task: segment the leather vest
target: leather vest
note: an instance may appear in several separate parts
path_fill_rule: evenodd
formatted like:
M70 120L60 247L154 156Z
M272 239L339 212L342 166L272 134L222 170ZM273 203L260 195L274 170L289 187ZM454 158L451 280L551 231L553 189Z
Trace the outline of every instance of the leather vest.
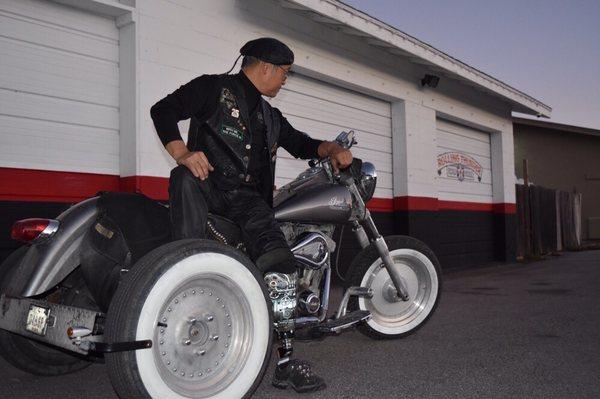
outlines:
M220 190L234 190L249 179L248 170L251 152L252 136L250 129L250 119L248 107L244 99L243 88L233 75L221 75L219 102L216 110L206 121L199 121L194 116L191 120L188 141L188 147L190 151L203 151L215 170L210 174L210 178ZM265 140L270 158L268 163L269 167L262 171L262 176L258 176L260 184L258 190L267 203L272 206L272 192L274 184L274 174L278 140L281 126L281 121L268 102L261 98L260 102L265 128Z

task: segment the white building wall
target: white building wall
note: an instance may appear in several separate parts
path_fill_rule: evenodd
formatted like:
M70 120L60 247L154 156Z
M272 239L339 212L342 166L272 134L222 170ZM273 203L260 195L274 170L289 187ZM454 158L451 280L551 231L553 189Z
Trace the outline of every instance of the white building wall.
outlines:
M160 143L149 115L149 109L158 100L198 75L223 72L229 69L243 43L256 37L273 36L287 43L296 53L295 70L302 75L369 95L392 104L392 139L363 140L364 148L357 148L357 154L373 162L383 172L377 197L408 196L438 198L436 159L436 118L441 117L488 132L491 136L493 203L514 203L512 128L509 105L471 87L462 85L442 74L438 88L421 88L419 82L425 73L433 73L424 67L370 45L364 40L316 22L296 12L282 7L278 0L224 0L220 1L170 0L117 1L105 0L56 0L63 3L66 17L80 13L76 8L85 8L89 18L96 16L117 25L110 38L115 45L118 31L118 51L116 45L111 52L119 62L119 95L111 94L119 110L108 116L88 112L90 118L99 118L114 131L111 148L105 150L112 161L102 167L86 166L94 157L74 161L78 167L59 164L44 169L113 173L123 176L144 176L167 177L174 164ZM339 128L321 129L315 125L316 132L305 129L316 138L331 139L339 132ZM98 78L99 94L112 79ZM84 137L86 133L82 127L76 133L65 130L65 134ZM188 122L181 122L180 128L185 140ZM1 0L9 4L33 4L31 0L20 2ZM104 151L101 145L93 144L93 151ZM65 84L61 90L78 89ZM69 111L67 106L51 114ZM75 112L77 117L84 116L86 112ZM381 158L373 148L381 149ZM30 146L23 137L23 145ZM29 129L24 124L16 127ZM19 105L7 103L11 108Z
M436 135L435 116L435 110L407 100L407 101L393 103L392 110L394 163L394 197L411 196L437 198L436 173L436 156L435 139Z
M503 165L494 175L494 187L498 187L497 179L503 189L494 191L494 202L514 202L513 177L508 171L512 168L512 134L509 107L469 87L450 84L443 76L437 89L421 89L418 83L425 72L423 68L389 55L357 38L329 28L282 7L279 2L268 0L237 1L146 0L137 2L139 46L138 82L139 86L138 175L166 177L174 164L158 140L148 110L158 100L179 86L199 75L207 73L220 73L229 69L244 42L260 36L274 36L287 43L296 53L295 69L302 74L335 84L357 90L396 103L395 107L402 107L393 113L394 136L400 140L394 145L394 196L417 196L437 198L435 150L435 126L436 114L492 132L493 165ZM310 132L317 138L331 139L336 132ZM181 133L187 132L187 121L180 124Z
M485 203L492 203L492 169L490 139L490 133L460 124L448 121L442 118L437 118L437 156L441 157L437 167L438 174L437 178L438 198L442 200ZM446 164L456 159L459 154L462 159L458 161L463 163L461 172L456 164ZM477 170L477 164L481 169Z
M119 49L118 32L113 18L46 1L36 0L0 0L0 167L109 174L119 174Z
M281 110L291 124L300 131L311 132L314 137L331 140L341 131L354 130L358 143L353 149L353 154L364 161L368 161L377 165L378 183L374 196L378 198L392 198L392 149L391 145L392 135L391 126L390 103L370 97L297 74L290 77L276 98L271 100L271 104ZM297 177L299 170L304 170L307 166L307 161L295 159L283 149L279 149L275 184L278 188Z

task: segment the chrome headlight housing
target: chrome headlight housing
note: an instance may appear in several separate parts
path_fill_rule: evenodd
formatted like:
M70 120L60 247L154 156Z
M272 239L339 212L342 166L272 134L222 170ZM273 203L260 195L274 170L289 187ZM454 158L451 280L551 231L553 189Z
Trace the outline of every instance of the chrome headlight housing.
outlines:
M376 187L377 177L377 173L375 168L373 164L369 162L363 162L361 166L360 172L360 176L357 182L357 187L362 198L366 202L370 200L373 196Z

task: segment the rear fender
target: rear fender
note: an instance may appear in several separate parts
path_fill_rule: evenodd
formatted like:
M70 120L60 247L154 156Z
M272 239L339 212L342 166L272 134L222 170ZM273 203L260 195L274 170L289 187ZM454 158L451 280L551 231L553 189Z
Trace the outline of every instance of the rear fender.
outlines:
M39 295L54 287L79 266L83 257L90 248L85 242L86 233L95 220L98 212L97 207L98 197L94 197L74 205L57 217L60 223L59 230L47 241L37 244L33 244L26 253L17 272L11 291L15 291L23 297L30 297Z

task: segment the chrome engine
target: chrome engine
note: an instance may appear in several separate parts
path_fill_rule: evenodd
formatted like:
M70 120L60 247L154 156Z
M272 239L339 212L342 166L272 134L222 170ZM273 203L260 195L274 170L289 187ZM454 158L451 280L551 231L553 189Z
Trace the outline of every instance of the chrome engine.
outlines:
M297 272L291 275L274 272L266 273L264 278L267 285L270 298L272 302L273 308L274 321L279 329L293 329L293 323L294 315L297 304L296 292Z
M274 322L279 330L294 330L294 318L300 316L316 316L321 310L321 281L325 270L329 268L330 255L335 249L335 242L331 237L334 228L323 230L323 226L318 230L316 226L289 224L285 224L281 227L289 242L293 243L292 251L300 267L299 272L292 275L273 272L265 274L265 280L273 308Z

